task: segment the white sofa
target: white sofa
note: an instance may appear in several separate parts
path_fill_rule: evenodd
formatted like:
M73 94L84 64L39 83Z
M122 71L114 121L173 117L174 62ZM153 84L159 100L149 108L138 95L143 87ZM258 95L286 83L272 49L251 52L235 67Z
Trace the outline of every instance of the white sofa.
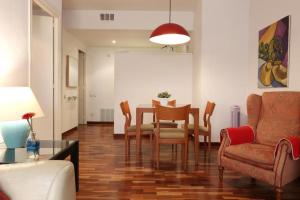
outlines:
M67 161L48 160L46 161L42 161L16 164L0 165L0 190L5 192L11 200L76 200L75 180L74 173L74 168L71 162Z

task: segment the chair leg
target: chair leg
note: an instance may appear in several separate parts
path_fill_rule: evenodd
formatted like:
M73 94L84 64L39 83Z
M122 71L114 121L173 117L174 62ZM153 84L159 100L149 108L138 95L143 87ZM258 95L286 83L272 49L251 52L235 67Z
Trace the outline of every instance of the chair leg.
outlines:
M185 156L184 154L185 160L184 165L185 163L185 170L187 168L188 160L188 143L185 143L184 146L184 150Z
M208 150L210 154L211 150L211 136L212 135L208 136L208 141L209 139L208 146Z
M128 156L130 156L130 145L131 147L130 142L130 137L128 137L128 145L127 143L128 149Z
M185 157L185 149L184 144L181 144L181 158L182 164L184 167Z
M127 158L128 154L128 137L126 133L125 135L125 155Z
M159 163L160 149L159 143L157 137L156 139L156 165L158 170L159 168Z
M207 136L204 136L204 144L207 145Z
M154 134L153 139L151 144L152 146L152 160L154 164L155 162L155 145L156 139L155 141L155 136Z
M219 167L219 179L222 183L223 179L224 167L220 166Z

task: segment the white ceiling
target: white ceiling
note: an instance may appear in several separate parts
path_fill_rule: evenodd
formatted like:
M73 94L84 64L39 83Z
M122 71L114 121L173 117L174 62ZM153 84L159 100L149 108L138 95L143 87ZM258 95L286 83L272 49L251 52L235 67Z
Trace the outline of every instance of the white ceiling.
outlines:
M164 10L168 10L169 8L169 0L63 0L63 9L89 10L155 10L159 11ZM183 11L194 11L195 5L197 0L172 0L172 10Z
M67 31L83 42L88 46L101 46L122 47L158 47L161 45L157 45L150 42L148 38L149 38L150 32L148 31L126 30L69 30ZM114 39L116 42L116 44L111 43Z

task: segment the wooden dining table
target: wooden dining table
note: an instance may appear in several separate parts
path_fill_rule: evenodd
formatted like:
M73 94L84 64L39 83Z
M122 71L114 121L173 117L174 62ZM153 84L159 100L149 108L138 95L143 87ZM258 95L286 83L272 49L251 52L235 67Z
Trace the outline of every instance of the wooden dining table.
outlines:
M136 107L136 151L137 155L140 155L141 153L142 148L141 135L141 126L143 122L143 114L146 113L154 113L155 111L155 107L154 107L150 104L141 104ZM194 122L194 136L195 160L195 164L198 165L199 157L199 108L197 107L191 107L189 111L189 113L193 116ZM177 105L180 106L184 106L182 105Z

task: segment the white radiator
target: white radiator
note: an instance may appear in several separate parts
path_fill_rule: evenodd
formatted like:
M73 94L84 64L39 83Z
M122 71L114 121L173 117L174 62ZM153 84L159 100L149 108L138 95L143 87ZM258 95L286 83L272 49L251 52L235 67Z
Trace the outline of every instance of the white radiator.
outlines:
M101 108L100 111L100 121L103 122L113 122L114 120L114 109L108 108Z

